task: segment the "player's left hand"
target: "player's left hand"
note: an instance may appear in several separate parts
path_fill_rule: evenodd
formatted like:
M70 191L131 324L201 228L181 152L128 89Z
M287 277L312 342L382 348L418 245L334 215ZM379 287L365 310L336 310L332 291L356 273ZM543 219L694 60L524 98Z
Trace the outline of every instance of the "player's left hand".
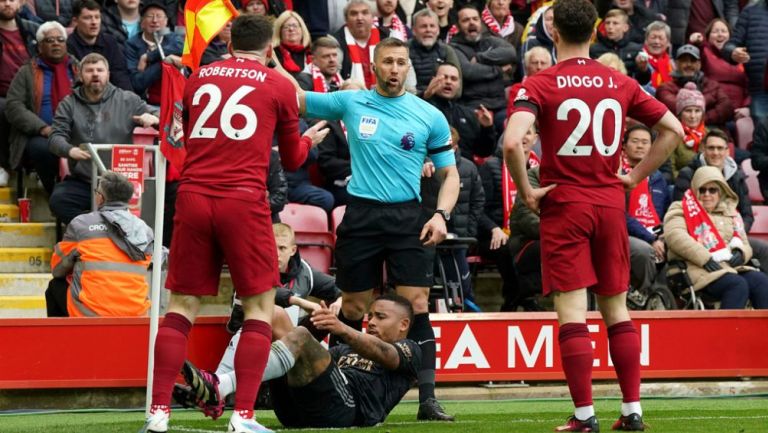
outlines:
M307 136L311 139L313 147L315 146L324 140L330 131L327 127L327 121L322 120L306 130L302 136Z
M425 246L435 246L444 240L447 235L447 229L445 221L442 216L438 214L434 214L432 218L424 225L420 235L420 239Z
M320 301L320 308L313 311L310 320L319 330L326 330L334 334L338 333L343 331L345 325L341 322L339 320L337 316L331 309L327 307L324 301Z
M482 127L489 127L493 126L493 114L482 104L474 111L478 121Z
M133 116L133 121L138 124L145 128L157 125L159 125L159 118L149 113L145 113L138 116Z

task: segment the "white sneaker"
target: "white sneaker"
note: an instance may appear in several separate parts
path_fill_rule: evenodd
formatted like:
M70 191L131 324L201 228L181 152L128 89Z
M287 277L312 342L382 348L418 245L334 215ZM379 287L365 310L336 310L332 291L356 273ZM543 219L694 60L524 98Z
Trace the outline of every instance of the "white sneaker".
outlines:
M168 423L170 416L170 411L168 407L157 406L153 406L150 411L150 415L147 419L145 424L139 432L140 433L166 433L168 430Z
M0 167L0 187L6 187L8 184L9 178L9 174L4 168Z
M228 426L228 433L274 433L274 431L263 426L253 418L253 411L243 410L239 411L234 411L230 419Z

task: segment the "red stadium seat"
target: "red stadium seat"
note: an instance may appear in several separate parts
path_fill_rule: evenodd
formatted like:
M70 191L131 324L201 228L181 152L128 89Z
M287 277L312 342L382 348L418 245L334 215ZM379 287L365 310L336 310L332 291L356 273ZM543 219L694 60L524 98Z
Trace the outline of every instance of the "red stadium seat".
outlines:
M327 273L331 268L334 244L334 235L329 231L327 213L321 208L316 206L288 203L280 214L280 220L293 228L301 256L316 269Z
M342 205L334 208L331 214L331 224L332 232L336 237L336 232L338 227L342 220L345 212L346 206Z
M750 230L749 235L751 237L755 237L763 239L768 240L768 206L754 206L752 207L754 218L754 222Z
M745 150L749 150L753 141L754 125L753 121L751 117L748 116L743 118L738 119L735 123L736 129L736 141L738 148Z
M741 167L745 174L747 186L749 191L749 198L753 204L762 204L765 200L761 192L757 175L758 177L759 172L754 170L751 163L751 159L746 159L741 163Z

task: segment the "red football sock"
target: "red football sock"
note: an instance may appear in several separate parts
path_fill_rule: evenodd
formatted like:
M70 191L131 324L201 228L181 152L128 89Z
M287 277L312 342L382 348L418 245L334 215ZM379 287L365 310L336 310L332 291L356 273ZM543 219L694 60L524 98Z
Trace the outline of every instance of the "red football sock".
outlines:
M609 348L610 354L618 379L623 398L623 402L627 403L640 401L640 340L638 332L631 321L624 321L613 325L608 328Z
M263 374L270 353L272 328L268 323L257 320L245 320L243 324L239 343L236 350L234 363L235 367L235 375L237 379L237 386L234 410L253 410Z
M567 323L560 326L558 336L560 347L563 368L575 408L593 405L591 384L593 357L594 359L592 344L587 325L583 323Z
M170 406L172 389L176 378L180 371L186 356L186 349L188 337L192 324L185 316L175 313L167 313L159 327L154 349L155 365L154 363L153 381L152 404L157 405Z

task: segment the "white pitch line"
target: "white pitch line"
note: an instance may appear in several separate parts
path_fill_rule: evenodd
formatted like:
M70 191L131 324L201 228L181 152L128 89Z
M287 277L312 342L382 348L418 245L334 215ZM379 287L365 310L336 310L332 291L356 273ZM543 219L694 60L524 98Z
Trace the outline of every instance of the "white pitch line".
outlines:
M651 423L655 420L660 421L706 420L729 420L752 419L768 419L768 415L755 415L753 416L701 416L679 417L659 417L650 419ZM502 422L509 423L528 423L551 422L558 422L564 420L561 418L552 418L546 419L542 418L534 419L527 418L525 419L510 419ZM168 430L195 433L220 433L220 430L209 430L186 427L178 426L174 426ZM399 422L387 422L374 427L385 427L389 425L395 426L422 425L428 424L422 421L403 421ZM487 421L473 420L457 420L456 424L471 424L484 423ZM314 428L310 430L347 430L344 428Z
M221 430L208 430L177 426L173 426L169 428L169 431L181 431L185 432L204 433L221 433Z

